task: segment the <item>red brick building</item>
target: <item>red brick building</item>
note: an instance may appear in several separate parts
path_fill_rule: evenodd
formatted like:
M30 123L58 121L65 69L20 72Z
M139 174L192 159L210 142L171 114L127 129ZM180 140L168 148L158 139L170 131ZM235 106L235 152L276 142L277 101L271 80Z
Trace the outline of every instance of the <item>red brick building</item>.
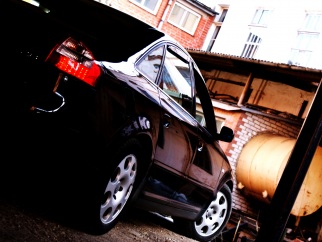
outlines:
M212 9L198 1L194 0L156 0L152 1L140 0L97 0L97 1L112 7L135 17L163 31L175 39L185 47L190 48L201 49L207 34L212 24L217 13Z

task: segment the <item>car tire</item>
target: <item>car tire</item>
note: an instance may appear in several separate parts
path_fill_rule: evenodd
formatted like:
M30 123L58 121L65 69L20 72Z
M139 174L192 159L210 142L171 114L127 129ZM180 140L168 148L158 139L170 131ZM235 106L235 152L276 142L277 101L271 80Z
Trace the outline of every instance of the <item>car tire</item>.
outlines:
M91 212L89 221L87 221L91 234L100 235L105 233L112 229L119 220L121 216L125 213L126 209L129 205L132 198L143 179L146 170L144 152L143 147L136 139L129 140L121 147L112 160L113 168L106 168L106 173L102 178L98 179L100 181L98 185L99 189L96 189L95 195L96 199L93 196L94 205L89 205L95 209L90 209Z
M181 229L184 234L198 241L211 241L215 239L221 232L225 227L229 220L231 214L232 208L232 198L231 191L227 185L224 185L217 194L217 196L211 202L206 210L202 216L198 220L194 221L190 221L179 219L174 219L174 221Z

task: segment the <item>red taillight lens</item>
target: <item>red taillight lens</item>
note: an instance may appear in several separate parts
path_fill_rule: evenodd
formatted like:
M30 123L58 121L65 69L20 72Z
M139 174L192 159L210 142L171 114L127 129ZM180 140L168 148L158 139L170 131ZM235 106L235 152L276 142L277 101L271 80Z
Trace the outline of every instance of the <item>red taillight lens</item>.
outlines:
M71 38L69 38L60 45L53 50L48 57L47 60L54 62L55 66L66 73L70 74L87 83L91 85L91 86L95 86L97 79L100 75L101 71L100 67L95 62L94 58L92 54L88 49L82 42L78 42Z

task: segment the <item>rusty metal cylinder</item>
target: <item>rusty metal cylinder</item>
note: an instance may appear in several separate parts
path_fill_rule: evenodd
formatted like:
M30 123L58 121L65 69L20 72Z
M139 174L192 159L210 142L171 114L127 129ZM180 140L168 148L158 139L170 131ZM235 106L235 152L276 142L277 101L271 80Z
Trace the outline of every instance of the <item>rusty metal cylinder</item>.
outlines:
M276 135L267 133L263 133L252 138L243 148L237 162L236 171L236 176L238 188L243 190L244 194L269 203L275 192L276 188L296 142L296 140L291 138ZM304 180L292 209L291 214L297 216L306 216L318 210L322 205L322 147L319 146L316 151L312 160L308 171Z

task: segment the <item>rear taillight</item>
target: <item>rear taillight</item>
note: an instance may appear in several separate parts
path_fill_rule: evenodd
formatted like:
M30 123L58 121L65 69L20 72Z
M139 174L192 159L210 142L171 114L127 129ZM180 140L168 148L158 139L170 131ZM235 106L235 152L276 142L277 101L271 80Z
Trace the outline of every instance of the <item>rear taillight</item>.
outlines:
M96 64L92 52L88 50L88 48L81 42L79 42L71 38L66 39L61 45L56 46L54 50L51 52L47 58L47 60L51 62L58 68L66 73L71 75L87 83L92 86L94 86L101 72L100 66Z

